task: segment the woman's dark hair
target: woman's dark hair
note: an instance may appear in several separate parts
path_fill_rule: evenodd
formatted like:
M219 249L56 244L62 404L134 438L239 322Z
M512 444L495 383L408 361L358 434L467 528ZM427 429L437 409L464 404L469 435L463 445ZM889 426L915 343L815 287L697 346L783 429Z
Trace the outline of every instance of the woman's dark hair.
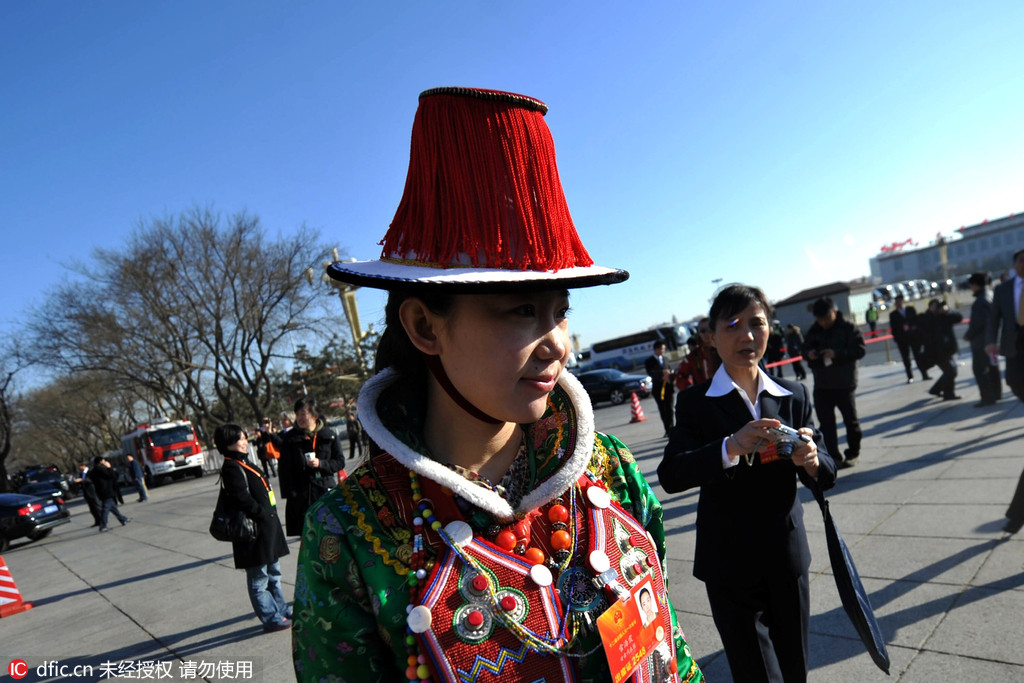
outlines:
M415 406L422 406L426 399L428 388L428 372L423 355L412 343L402 324L399 313L402 304L409 298L417 298L433 313L444 316L449 312L454 302L454 294L414 292L399 290L390 290L385 309L385 328L379 340L375 356L374 372L378 373L387 368L392 368L402 379L388 387L389 402L401 407L404 414ZM371 458L380 452L380 448L371 439L370 446Z
M426 366L421 352L413 345L406 332L399 317L400 308L406 299L418 297L431 312L440 315L446 315L454 302L454 295L441 293L413 293L406 291L392 290L389 294L385 309L385 329L379 341L375 357L375 373L389 367L394 369L398 374L424 392L426 388Z
M710 322L713 330L720 320L729 321L743 311L752 303L756 303L762 308L767 319L773 320L773 310L764 292L756 287L739 284L732 284L720 291L712 304L709 314Z
M316 417L320 417L320 415L315 397L308 395L299 397L294 403L293 410L296 412L304 408L311 414Z
M243 428L236 424L230 423L226 423L217 427L214 433L214 444L220 454L227 455L229 447L237 443L245 432Z

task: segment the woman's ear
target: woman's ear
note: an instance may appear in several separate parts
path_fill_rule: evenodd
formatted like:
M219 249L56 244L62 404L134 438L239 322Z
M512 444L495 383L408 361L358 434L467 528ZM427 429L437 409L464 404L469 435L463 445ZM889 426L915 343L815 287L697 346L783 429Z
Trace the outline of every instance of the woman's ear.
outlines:
M441 317L434 313L419 299L415 297L409 297L402 302L399 309L399 318L405 331L411 342L419 351L429 355L438 355L440 351L439 340L438 341Z

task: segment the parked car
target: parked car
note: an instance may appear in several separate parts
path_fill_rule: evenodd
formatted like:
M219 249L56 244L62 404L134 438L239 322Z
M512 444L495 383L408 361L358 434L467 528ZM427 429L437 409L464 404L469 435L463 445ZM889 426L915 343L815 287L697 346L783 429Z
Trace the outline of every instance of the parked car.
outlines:
M48 497L63 504L66 498L66 494L56 482L38 482L26 484L19 489L19 493L36 497Z
M628 374L616 369L598 369L580 373L577 376L593 402L608 400L615 405L623 403L630 394L635 392L642 398L650 395L652 388L652 379L648 375Z
M51 483L57 485L64 492L65 496L70 496L70 485L67 479L59 470L56 466L51 465L47 467L34 469L29 470L26 474L26 481L29 483Z
M38 540L49 534L52 528L70 522L70 513L62 502L54 501L48 497L44 497L10 493L0 494L0 553L5 552L12 540L26 537L32 540Z

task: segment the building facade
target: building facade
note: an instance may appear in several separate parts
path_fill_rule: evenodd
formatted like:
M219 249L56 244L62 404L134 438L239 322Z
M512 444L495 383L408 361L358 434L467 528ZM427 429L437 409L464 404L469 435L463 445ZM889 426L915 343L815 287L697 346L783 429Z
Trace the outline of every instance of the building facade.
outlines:
M1024 214L1011 214L1006 217L962 228L957 231L958 237L939 239L925 247L880 254L870 260L872 277L886 283L914 279L940 280L948 278L961 279L971 272L988 271L996 274L1010 267L1013 252L1024 248ZM946 249L945 266L942 257L942 248Z

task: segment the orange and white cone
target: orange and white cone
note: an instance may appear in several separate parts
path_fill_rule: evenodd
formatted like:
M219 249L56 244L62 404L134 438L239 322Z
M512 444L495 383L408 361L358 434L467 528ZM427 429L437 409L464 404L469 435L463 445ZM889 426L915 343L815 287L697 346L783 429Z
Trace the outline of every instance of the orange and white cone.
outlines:
M634 391L631 395L631 423L646 421L646 416L645 416L638 397Z
M25 603L2 556L0 556L0 618L7 617L27 610L33 607L32 603Z

